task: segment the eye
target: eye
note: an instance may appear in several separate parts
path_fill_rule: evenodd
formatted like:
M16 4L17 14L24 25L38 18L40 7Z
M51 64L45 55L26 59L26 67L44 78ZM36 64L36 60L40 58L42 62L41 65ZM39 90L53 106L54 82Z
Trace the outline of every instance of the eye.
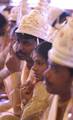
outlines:
M60 71L59 66L55 64L49 63L49 68L55 72L59 73L58 72Z
M55 26L57 22L57 19L52 23L52 27L56 27Z
M37 60L37 61L34 62L38 65L42 64L41 63L41 62Z

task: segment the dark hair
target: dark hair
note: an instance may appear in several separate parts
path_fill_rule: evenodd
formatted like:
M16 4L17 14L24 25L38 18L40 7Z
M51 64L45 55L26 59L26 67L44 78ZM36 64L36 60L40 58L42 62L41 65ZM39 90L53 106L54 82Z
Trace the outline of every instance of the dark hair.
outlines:
M33 50L35 51L46 60L48 59L48 52L51 48L52 47L52 43L46 42L45 41L41 43Z
M70 14L66 12L62 12L64 13L60 14L60 16L52 23L52 27L54 27L57 22L57 20L59 17L59 24L63 23L65 21L67 16L70 16Z
M16 37L16 35L15 31L16 31L18 27L16 26L15 26L11 29L10 34L11 39L12 37Z
M25 33L16 33L17 41L22 42L22 43L25 43L25 39L27 41L27 40L30 40L30 42L36 42L37 41L37 37L33 36L33 35L30 35ZM39 38L39 42L41 43L42 42L45 40ZM30 40L30 39L32 39ZM32 41L31 41L32 40Z
M7 19L4 17L5 16L0 13L0 36L4 35L5 31L4 32L4 28L8 23Z
M72 77L73 75L73 68L69 68L69 70Z
M0 12L0 29L2 29L6 24L7 26L8 21L7 20L4 16L4 14L3 16Z
M10 12L13 7L14 6L10 6L8 5L2 10L4 11L8 11L10 14Z

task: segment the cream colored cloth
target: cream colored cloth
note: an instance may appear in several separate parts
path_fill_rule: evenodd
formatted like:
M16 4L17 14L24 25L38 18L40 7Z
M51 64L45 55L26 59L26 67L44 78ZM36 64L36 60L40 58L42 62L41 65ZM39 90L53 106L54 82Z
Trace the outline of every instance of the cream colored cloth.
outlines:
M38 116L38 119L36 120L39 120L40 117L42 112L46 109L49 103L49 96L48 92L47 92L45 87L43 83L41 82L37 82L39 83L36 83L33 93L33 95L31 99L28 103L24 108L23 114L22 115L21 120L30 120L30 118L34 118L32 119L35 120L36 116Z
M53 97L52 95L52 98L50 102L49 101L49 106L48 107L44 113L42 119L40 120L56 120L57 116L58 108L58 102L59 98L58 95L54 95ZM69 115L69 111L70 109L73 105L73 98L71 99L70 99L64 113L63 118L62 120L69 120L69 117L68 119ZM60 119L60 118L59 117L59 119Z
M27 63L28 62L24 61L22 70L21 75L21 85L23 85L26 81L28 78L30 71L28 67L27 68Z
M70 111L71 108L73 108L73 97L69 102L69 103L66 110L64 115L63 120L69 120L72 115L72 113Z
M34 85L36 81L34 75L34 71L33 70L28 68L27 66L27 62L25 60L23 67L23 69L21 75L21 87L20 91L21 101L21 107L23 111L24 104L25 104L29 101L32 96L33 91L33 85L34 87L33 83ZM28 85L27 87L25 87L27 83L30 83L32 85ZM30 91L30 94L26 92L26 91ZM31 91L29 90L25 90L28 89L32 89ZM29 88L29 86L30 86L30 87ZM31 88L31 86L32 86L32 87ZM26 95L25 96L25 94L26 94ZM25 102L24 103L24 101L25 101Z
M48 108L44 111L43 115L42 115L40 120L56 120L57 109L58 101L58 96L57 95L53 96L55 95L50 95L49 100L49 106L46 107Z
M21 73L20 72L16 72L12 74L5 79L4 80L5 90L7 94L12 107L15 113L16 114L20 114L21 111L20 110L21 103L20 96L20 87L21 83L20 79Z
M18 117L13 115L12 113L6 112L7 113L2 113L0 116L0 120L20 120Z
M28 81L32 81L30 82L35 81L34 72L33 70L28 68L27 66L27 62L25 60L23 66L23 67L21 75L21 85L25 84L27 80Z

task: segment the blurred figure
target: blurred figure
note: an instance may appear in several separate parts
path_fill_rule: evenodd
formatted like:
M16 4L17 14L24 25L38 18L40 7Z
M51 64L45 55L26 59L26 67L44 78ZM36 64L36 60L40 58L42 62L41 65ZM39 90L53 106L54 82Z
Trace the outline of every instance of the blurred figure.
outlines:
M4 66L5 60L9 51L10 47L9 41L8 28L8 22L6 18L0 13L0 71ZM3 88L3 81L1 77L0 80L0 88Z
M65 26L61 28L59 32L56 36L54 40L52 49L49 51L48 56L48 68L45 73L46 89L47 87L48 92L52 93L53 95L53 99L51 101L50 107L48 107L48 115L47 119L49 119L50 120L51 118L55 120L63 120L61 119L66 120L68 120L73 119L72 117L73 115L72 111L69 110L72 110L73 106L73 97L71 91L73 79L73 51L72 53L73 47L73 40L72 42L73 36L73 18L69 17L67 23L64 25ZM41 119L43 120L43 118Z
M17 21L18 11L19 7L17 6L16 6L12 8L10 12L10 14L8 18L9 26L9 31L11 31L13 27L14 28L16 25Z
M18 99L18 102L20 101L17 96L17 98L16 100L16 97L14 97L15 93L18 97L19 95L20 97L19 92L19 88L20 84L17 84L20 82L19 78L22 67L21 66L21 62L15 55L13 51L12 47L15 41L15 30L18 28L14 28L12 31L10 41L10 45L11 43L10 48L7 55L4 65L3 69L0 71L0 80L2 80L2 84L3 82L5 86L2 86L6 89L4 89L7 94L7 96L9 99L8 103L5 104L3 101L4 104L0 105L0 111L2 112L7 110L11 107L14 107L18 108L17 107L16 105L18 104L16 101L16 103L15 106L14 106L15 101ZM16 89L15 85L18 85ZM15 92L12 92L13 91Z
M64 26L64 25L67 21L67 18L72 15L69 14L69 13L59 8L53 6L49 6L48 18L49 26L50 24L48 31L48 38L52 44L53 41L55 36L60 29L60 28Z
M7 5L2 11L1 13L5 16L8 21L9 17L11 10L13 6L11 6Z
M7 45L9 41L8 36L8 22L6 18L0 13L0 54L2 52Z

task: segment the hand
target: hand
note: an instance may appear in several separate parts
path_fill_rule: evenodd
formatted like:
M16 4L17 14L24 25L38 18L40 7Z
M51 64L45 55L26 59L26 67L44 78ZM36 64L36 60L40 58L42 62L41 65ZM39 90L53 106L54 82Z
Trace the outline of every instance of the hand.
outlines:
M11 73L20 71L20 61L17 57L16 59L16 56L12 55L9 54L7 59L6 62L6 66Z
M34 85L33 85L31 81L26 82L24 85L22 85L20 90L21 100L24 105L31 99L33 92Z

